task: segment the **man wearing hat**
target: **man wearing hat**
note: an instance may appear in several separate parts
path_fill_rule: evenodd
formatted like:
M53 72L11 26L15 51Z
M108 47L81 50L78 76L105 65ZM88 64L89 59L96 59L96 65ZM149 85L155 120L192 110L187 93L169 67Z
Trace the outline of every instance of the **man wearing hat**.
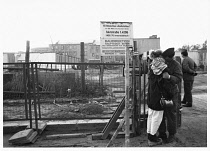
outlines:
M163 141L164 142L169 143L175 141L175 135L177 131L176 129L177 119L176 112L179 107L178 100L178 95L179 91L178 87L178 83L180 83L182 79L183 74L182 73L182 69L180 63L175 60L174 59L175 51L174 53L174 48L168 48L168 49L164 51L162 55L165 60L168 67L168 72L163 73L163 78L165 81L165 87L169 88L169 92L172 97L173 105L172 107L166 108L164 110L164 117L161 123L158 132L159 130L159 139L160 137ZM166 126L169 134L167 137L166 130ZM167 119L167 126L166 124L165 119Z
M182 67L183 76L184 86L184 97L182 101L184 107L192 107L192 95L191 91L193 86L194 78L195 75L197 75L195 69L196 71L197 66L193 60L189 57L188 58L188 53L186 49L182 49L181 52L182 58L183 56Z

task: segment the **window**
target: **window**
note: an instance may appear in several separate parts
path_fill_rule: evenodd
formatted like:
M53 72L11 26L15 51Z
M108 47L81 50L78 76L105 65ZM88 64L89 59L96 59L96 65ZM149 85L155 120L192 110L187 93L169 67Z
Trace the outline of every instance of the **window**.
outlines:
M77 52L75 50L73 53L73 56L76 56L77 54Z
M99 53L99 47L96 47L96 52Z

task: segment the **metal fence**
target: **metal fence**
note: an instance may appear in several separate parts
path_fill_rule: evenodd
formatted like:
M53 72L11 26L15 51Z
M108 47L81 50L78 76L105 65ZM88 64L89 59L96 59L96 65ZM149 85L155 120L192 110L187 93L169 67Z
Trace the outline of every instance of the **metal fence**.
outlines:
M3 63L3 70L3 120L26 120L30 118L35 118L35 115L38 119L47 120L71 119L100 118L110 118L119 103L113 93L114 90L119 90L124 91L124 82L123 69L124 64L98 63L60 63L38 62L34 62L30 63ZM118 99L122 99L123 95L122 96Z

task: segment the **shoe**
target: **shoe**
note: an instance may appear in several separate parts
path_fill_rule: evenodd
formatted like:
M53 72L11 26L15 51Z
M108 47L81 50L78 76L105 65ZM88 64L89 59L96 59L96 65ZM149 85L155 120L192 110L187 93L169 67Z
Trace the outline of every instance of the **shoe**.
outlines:
M162 139L163 144L164 143L167 143L167 135L166 134L164 135L159 135L158 138Z
M161 145L162 143L162 139L161 138L157 138L159 139L155 141L152 141L148 139L148 146L150 147L158 145Z
M169 135L168 140L167 138L167 143L172 143L176 141L175 136L173 135Z
M192 107L192 104L186 103L188 104L181 105L184 107Z

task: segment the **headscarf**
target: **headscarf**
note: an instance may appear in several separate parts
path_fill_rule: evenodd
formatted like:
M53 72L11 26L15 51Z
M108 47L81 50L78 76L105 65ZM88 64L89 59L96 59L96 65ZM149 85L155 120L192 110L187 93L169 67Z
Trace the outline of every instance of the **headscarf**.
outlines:
M150 52L150 57L152 60L151 65L151 69L152 69L154 74L156 75L160 75L165 68L167 68L167 64L165 64L165 60L162 58L162 51L160 50L154 50Z

